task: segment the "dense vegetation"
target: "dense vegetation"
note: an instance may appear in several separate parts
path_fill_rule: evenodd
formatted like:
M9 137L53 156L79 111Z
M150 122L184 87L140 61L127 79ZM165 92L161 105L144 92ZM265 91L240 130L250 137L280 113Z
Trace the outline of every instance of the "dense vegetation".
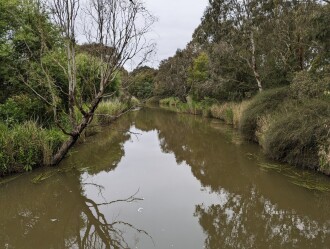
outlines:
M330 5L328 1L307 0L303 1L266 1L210 0L199 25L194 32L191 40L183 50L178 50L174 56L162 61L154 81L153 95L160 99L160 103L171 107L178 111L220 118L240 129L246 139L259 143L270 158L299 166L313 168L330 175L330 24Z
M98 32L99 37L93 42L81 45L77 44L74 26L53 21L70 13L74 19L79 10L74 5L71 12L66 12L58 6L52 9L38 1L4 0L0 2L0 100L0 175L29 169L44 164L57 164L77 140L98 131L98 126L106 124L135 103L135 98L148 101L155 100L178 111L219 118L241 130L246 139L259 143L270 158L300 166L312 168L330 174L330 7L329 1L312 0L300 1L210 0L200 24L193 33L192 39L184 49L176 51L175 55L161 62L158 70L143 65L130 73L123 69L124 62L135 55L129 42L146 32L153 21L141 4L124 0L119 6L100 0L96 1L106 8L134 17L142 10L142 17L148 17L145 29L140 29L141 33L130 34L121 41L114 41L110 33ZM107 12L94 12L92 4L90 14L107 16ZM127 18L127 24L135 28L133 18ZM123 30L114 28L113 33ZM109 45L102 41L112 41ZM151 50L146 45L148 55Z
M100 126L108 124L116 117L136 104L122 86L128 74L123 65L128 59L134 56L126 46L132 46L129 34L122 34L126 41L121 47L112 46L101 39L87 44L79 45L76 40L74 30L76 17L83 9L77 5L65 6L65 1L1 0L0 5L0 157L0 176L16 172L26 171L42 165L55 165L63 158L73 144L100 130ZM129 17L134 11L134 17L139 15L138 3L133 6L131 2L125 1L119 6L109 6L106 2L97 1L105 8L112 8L113 12L125 11ZM122 20L122 25L128 24L134 27L135 18L127 20ZM140 98L150 93L138 90L134 92ZM90 13L96 16L97 14L91 5ZM102 36L105 41L108 35L105 31ZM103 23L109 21L104 13ZM113 27L113 32L117 32L118 27ZM120 55L121 61L113 58ZM64 23L71 17L70 23ZM139 37L132 32L132 36ZM55 154L58 159L54 161Z

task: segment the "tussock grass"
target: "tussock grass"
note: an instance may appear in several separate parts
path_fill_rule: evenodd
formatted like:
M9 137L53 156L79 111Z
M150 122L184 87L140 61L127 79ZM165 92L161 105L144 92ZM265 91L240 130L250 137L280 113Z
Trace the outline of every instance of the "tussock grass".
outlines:
M233 125L236 128L238 128L240 124L242 117L243 114L249 103L249 101L244 101L240 103L231 102L220 104L213 104L210 109L211 114L211 118L212 117L225 121L225 123Z
M182 103L179 98L175 97L169 97L167 98L166 98L159 100L160 105L175 106L180 103Z
M42 127L35 121L25 121L27 122L10 124L0 123L0 176L7 175L11 173L29 171L37 167L44 165L50 165L52 157L67 138L59 129L53 128L46 129ZM96 111L92 122L81 135L81 140L100 131L100 126L109 124L112 121L119 115L129 108L128 104L124 104L118 100L102 101ZM68 119L65 115L62 121L62 125L69 130L71 125ZM78 121L82 119L82 115L77 109L75 113ZM132 101L133 106L137 103L134 99Z
M169 98L160 102L170 105L175 105L174 110L176 111L195 114L202 114L223 120L228 124L232 124L236 128L238 128L247 140L258 142L268 157L279 161L284 162L301 167L316 169L330 176L330 100L326 98L305 98L303 99L295 98L290 91L290 87L282 87L284 88L271 89L258 94L250 100L239 103L232 102L228 103L206 105L200 102L195 102L187 98L187 103L183 103L174 98Z
M123 103L116 99L117 100L108 101L104 101L100 103L96 111L95 112L95 116L98 124L101 125L106 125L110 123L117 116L124 111L128 109L128 105L124 103Z
M84 141L86 138L100 132L101 130L101 126L109 125L116 117L125 111L129 109L129 105L125 103L124 103L117 99L112 99L114 100L110 100L102 101L99 105L94 114L93 120L80 136L80 140ZM79 122L82 119L82 115L78 109L75 110L76 118ZM132 99L132 101L131 105L135 106L140 102L138 102L134 99ZM66 121L67 123L70 121Z
M163 99L162 98L159 102L161 106L167 106L171 108L169 109L176 111L176 112L192 114L197 115L202 115L204 107L203 109L202 103L195 102L192 98L188 96L187 98L187 102L185 103L184 103L177 98L175 97L171 97ZM204 114L207 115L207 113Z
M290 98L290 92L288 87L279 88L265 91L256 95L249 103L242 114L240 122L239 128L242 133L247 140L258 142L256 135L256 132L258 128L258 120L264 116L268 115L272 115L272 113L276 112L282 106L284 102Z
M10 128L9 128L4 125L0 125L0 175L4 175L15 172L29 171L36 167L49 164L52 156L66 138L61 131L54 129L47 130L37 125L37 123L32 121L28 121L22 124L17 124Z
M328 147L330 130L329 126L330 122L330 103L326 101L314 99L307 102L290 103L283 106L283 110L278 112L274 117L267 130L264 134L264 138L262 142L266 155L271 158L280 161L289 163L295 165L316 169L326 173L326 168L321 168L320 149L323 146Z

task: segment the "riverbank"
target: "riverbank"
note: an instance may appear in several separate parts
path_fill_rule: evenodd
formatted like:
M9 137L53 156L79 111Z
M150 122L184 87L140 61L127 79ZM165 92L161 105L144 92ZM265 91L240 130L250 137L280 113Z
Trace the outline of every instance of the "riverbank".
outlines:
M44 127L36 121L29 120L24 122L12 124L7 124L4 122L0 122L0 176L5 176L10 174L33 170L33 169L50 164L52 157L64 141L66 141L67 137L58 127ZM108 125L124 113L132 108L132 106L121 102L118 100L114 100L110 101L105 101L100 103L92 122L85 130L79 138L79 143L84 142L86 138L95 134L101 131L101 127ZM78 120L82 118L81 114L77 110L76 114ZM66 122L68 127L70 122Z
M215 101L207 100L200 102L195 102L191 98L187 98L186 104L176 98L172 98L161 99L159 102L161 106L169 107L173 111L198 115L220 119L229 124L240 131L247 140L258 143L262 148L267 157L280 162L284 162L299 167L313 169L330 176L330 103L328 94L326 93L320 98L306 98L302 99L294 97L289 87L285 87L264 91L248 100L238 103L234 102L226 103L215 103Z

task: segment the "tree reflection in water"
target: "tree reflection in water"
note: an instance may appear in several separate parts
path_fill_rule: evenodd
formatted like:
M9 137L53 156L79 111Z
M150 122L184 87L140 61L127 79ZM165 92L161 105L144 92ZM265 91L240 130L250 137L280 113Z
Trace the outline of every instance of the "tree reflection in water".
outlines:
M133 245L128 245L133 240L127 241L127 237L132 235L137 236L150 237L147 232L134 227L134 225L121 220L113 213L111 220L111 207L120 203L123 205L142 200L135 194L127 198L99 203L87 196L86 191L96 187L102 197L102 191L106 191L102 186L92 183L86 182L86 175L90 176L110 171L117 167L118 163L124 154L123 144L131 137L126 133L131 125L124 119L115 126L115 131L106 131L98 137L91 138L88 143L81 146L79 155L74 154L66 161L66 165L80 165L84 162L94 166L90 168L76 169L53 174L56 170L48 169L44 172L52 172L52 177L38 184L31 184L32 176L40 173L33 172L30 176L20 177L5 185L0 185L0 248L22 248L45 249L50 248L54 249L73 248L129 248Z
M68 173L49 179L41 185L37 185L29 189L29 193L24 193L23 188L9 188L6 193L11 196L1 196L0 231L0 248L92 248L130 248L125 238L125 232L130 232L150 237L146 231L139 229L124 221L116 220L109 221L108 216L101 212L101 207L105 207L108 211L110 206L120 203L130 203L143 200L137 197L137 193L129 197L124 199L98 203L84 195L84 188L89 187L95 187L102 191L104 187L94 184L80 182L80 173L77 171ZM12 196L14 194L19 201L13 203ZM9 197L11 201L5 201ZM20 189L20 193L15 191Z
M205 242L205 248L213 249L222 248L321 248L315 245L315 240L320 244L329 245L330 225L330 221L319 222L310 219L306 216L300 216L293 210L282 210L258 193L257 189L251 188L248 196L244 197L221 190L222 204L214 204L209 206L197 205L195 214L199 219L200 224L207 235Z
M173 153L178 164L185 162L191 167L192 173L205 189L219 195L220 204L203 205L203 204L196 205L195 214L207 237L205 241L205 247L210 249L227 248L327 248L330 244L329 195L325 193L319 195L294 186L282 176L262 172L256 165L256 160L251 160L245 155L261 151L254 146L246 143L235 143L236 137L234 133L223 126L209 128L214 125L213 121L187 115L174 114L155 110L156 114L151 116L152 110L138 112L136 119L136 125L138 129L147 130L157 129L161 148L164 153ZM144 122L147 118L148 122Z
M195 212L196 226L200 225L205 234L205 247L210 249L227 248L327 248L330 243L330 200L328 194L309 191L293 185L282 175L262 171L256 165L256 160L248 158L245 154L258 153L256 146L243 143L230 143L236 134L224 134L224 130L210 128L213 121L187 115L178 115L157 110L142 110L130 114L117 121L121 124L114 127L119 132L111 131L113 137L110 142L108 134L100 134L106 139L90 139L89 143L79 148L79 156L73 155L70 159L74 165L79 165L79 160L90 163L93 168L74 171L58 174L37 185L31 184L27 177L18 178L13 182L0 187L0 248L53 248L135 248L134 243L130 239L133 232L142 238L149 236L146 232L135 227L131 224L109 218L113 213L110 207L121 202L126 205L133 201L141 201L136 195L116 201L97 201L88 194L90 189L96 188L101 194L104 189L100 186L86 180L86 176L96 176L101 172L108 172L114 169L124 154L123 144L130 138L126 131L134 124L137 129L144 131L156 130L162 152L174 154L177 164L189 165L192 175L199 181L201 188L220 198L209 200L206 193L200 196L205 196L205 200L188 203ZM174 213L161 213L168 220L174 217ZM165 191L160 194L168 195L172 194ZM188 192L193 198L195 193ZM195 219L191 210L191 218ZM177 242L183 239L178 237ZM183 196L182 201L186 201Z

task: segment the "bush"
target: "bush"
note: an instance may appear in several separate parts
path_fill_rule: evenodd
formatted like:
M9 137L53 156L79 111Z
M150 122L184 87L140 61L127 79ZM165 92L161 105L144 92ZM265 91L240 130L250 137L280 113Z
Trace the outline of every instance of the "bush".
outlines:
M329 129L330 119L330 104L328 101L316 100L308 100L308 102L285 106L286 112L279 113L274 119L265 133L263 143L263 145L266 155L273 159L304 167L317 168L324 171L320 166L321 165L320 150L321 147L328 148Z
M259 119L268 114L273 113L278 110L281 105L287 100L289 99L290 95L288 87L279 88L265 91L256 95L249 103L242 115L239 129L247 140L253 141L257 141L256 134L258 122Z
M19 95L15 96L10 97L12 98L7 99L5 103L0 105L0 119L8 125L11 126L15 124L24 122L33 118L33 119L38 120L39 123L42 123L41 117L48 117L44 114L48 112L47 111L45 105L36 98L31 98L27 95Z

